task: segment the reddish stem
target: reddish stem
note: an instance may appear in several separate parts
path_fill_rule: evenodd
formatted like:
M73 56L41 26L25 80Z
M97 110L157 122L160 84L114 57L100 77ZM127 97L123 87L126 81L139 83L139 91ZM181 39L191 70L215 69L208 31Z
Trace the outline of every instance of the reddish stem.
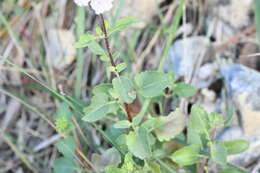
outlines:
M106 31L105 21L103 15L101 14L100 16L101 20L101 24L103 32L105 36L105 38L104 38L107 51L109 56L110 62L113 67L116 67L116 65L113 59L109 43L108 38L107 29Z

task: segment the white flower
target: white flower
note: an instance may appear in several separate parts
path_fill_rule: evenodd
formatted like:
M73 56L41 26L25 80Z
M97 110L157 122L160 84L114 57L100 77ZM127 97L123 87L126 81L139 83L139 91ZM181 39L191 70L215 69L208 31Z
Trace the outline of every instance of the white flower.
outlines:
M97 14L101 14L105 12L110 10L112 8L112 4L113 0L91 0L91 6L95 12Z
M74 0L75 3L79 6L88 6L88 5L90 1L91 0Z
M105 12L110 10L112 8L112 4L113 0L74 0L75 3L79 6L88 6L89 2L90 2L91 7L95 12L97 14L101 14Z

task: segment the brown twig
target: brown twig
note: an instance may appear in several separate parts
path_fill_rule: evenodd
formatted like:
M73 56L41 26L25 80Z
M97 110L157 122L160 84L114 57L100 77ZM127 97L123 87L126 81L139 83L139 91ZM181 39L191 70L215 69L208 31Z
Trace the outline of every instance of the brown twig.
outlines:
M109 57L111 65L116 68L116 64L113 59L113 57L111 51L111 50L108 39L108 35L107 30L105 24L104 16L102 14L100 15L101 23L102 30L104 34L104 38L106 47ZM131 114L129 110L129 104L125 103L124 104L126 113L127 113L128 120L131 122L132 121ZM112 73L112 78L116 77L113 74L115 73Z
M101 14L100 16L101 20L101 24L103 32L105 37L104 38L107 51L109 56L110 62L113 67L116 67L116 65L113 59L109 43L108 38L107 30L105 25L105 21L103 15Z
M160 26L157 30L152 38L149 42L149 43L146 47L144 51L139 55L138 56L138 57L135 68L135 73L137 73L141 71L141 68L145 59L155 45L160 36L161 30L162 32L163 26L164 25L165 25L169 22L171 18L173 13L177 6L176 4L172 4L169 8L162 22L163 25Z
M248 35L254 33L256 30L256 25L253 25L249 27L242 31L236 35L230 38L226 41L222 43L221 43L215 47L217 51L221 51L225 49L230 45L233 45L239 43L240 39L246 35Z

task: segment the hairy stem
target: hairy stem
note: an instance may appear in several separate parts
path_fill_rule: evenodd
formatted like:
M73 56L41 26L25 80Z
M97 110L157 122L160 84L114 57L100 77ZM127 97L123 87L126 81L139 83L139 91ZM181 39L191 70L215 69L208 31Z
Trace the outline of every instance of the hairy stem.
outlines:
M116 63L114 62L110 46L108 39L108 35L105 23L104 17L101 13L100 17L101 21L102 32L103 31L105 38L104 36L105 44L107 50L111 65L116 68ZM130 114L129 107L130 105L126 103L124 103L125 108L129 122L130 121L131 123L132 119ZM116 77L113 74L115 73L112 73L112 78ZM119 75L116 70L116 74L119 78Z
M105 24L104 16L101 14L100 16L102 29L105 37L104 39L105 41L105 45L109 56L110 62L113 67L116 67L116 65L113 59L109 43L108 39L108 35L107 30Z

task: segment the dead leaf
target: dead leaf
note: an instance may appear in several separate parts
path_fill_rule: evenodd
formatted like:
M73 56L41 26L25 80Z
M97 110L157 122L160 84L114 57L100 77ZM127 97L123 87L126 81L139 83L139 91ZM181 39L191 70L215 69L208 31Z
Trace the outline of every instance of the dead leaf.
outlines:
M75 43L75 38L73 33L72 32L72 31L60 29L52 29L48 31L48 40L50 45L49 47L50 49L48 59L47 58L48 65L53 67L57 69L62 69L69 65L74 61L76 54L76 49L73 45L74 41Z
M119 152L114 148L110 148L100 155L95 153L92 156L91 161L93 164L95 168L95 170L99 172L104 171L104 168L109 165L119 166L117 165L119 165L121 161L121 157Z
M178 109L174 111L176 112L169 113L171 114L166 117L162 117L162 121L161 125L157 128L155 129L155 133L159 141L170 141L170 139L174 138L174 137L182 132L186 125L187 117Z

